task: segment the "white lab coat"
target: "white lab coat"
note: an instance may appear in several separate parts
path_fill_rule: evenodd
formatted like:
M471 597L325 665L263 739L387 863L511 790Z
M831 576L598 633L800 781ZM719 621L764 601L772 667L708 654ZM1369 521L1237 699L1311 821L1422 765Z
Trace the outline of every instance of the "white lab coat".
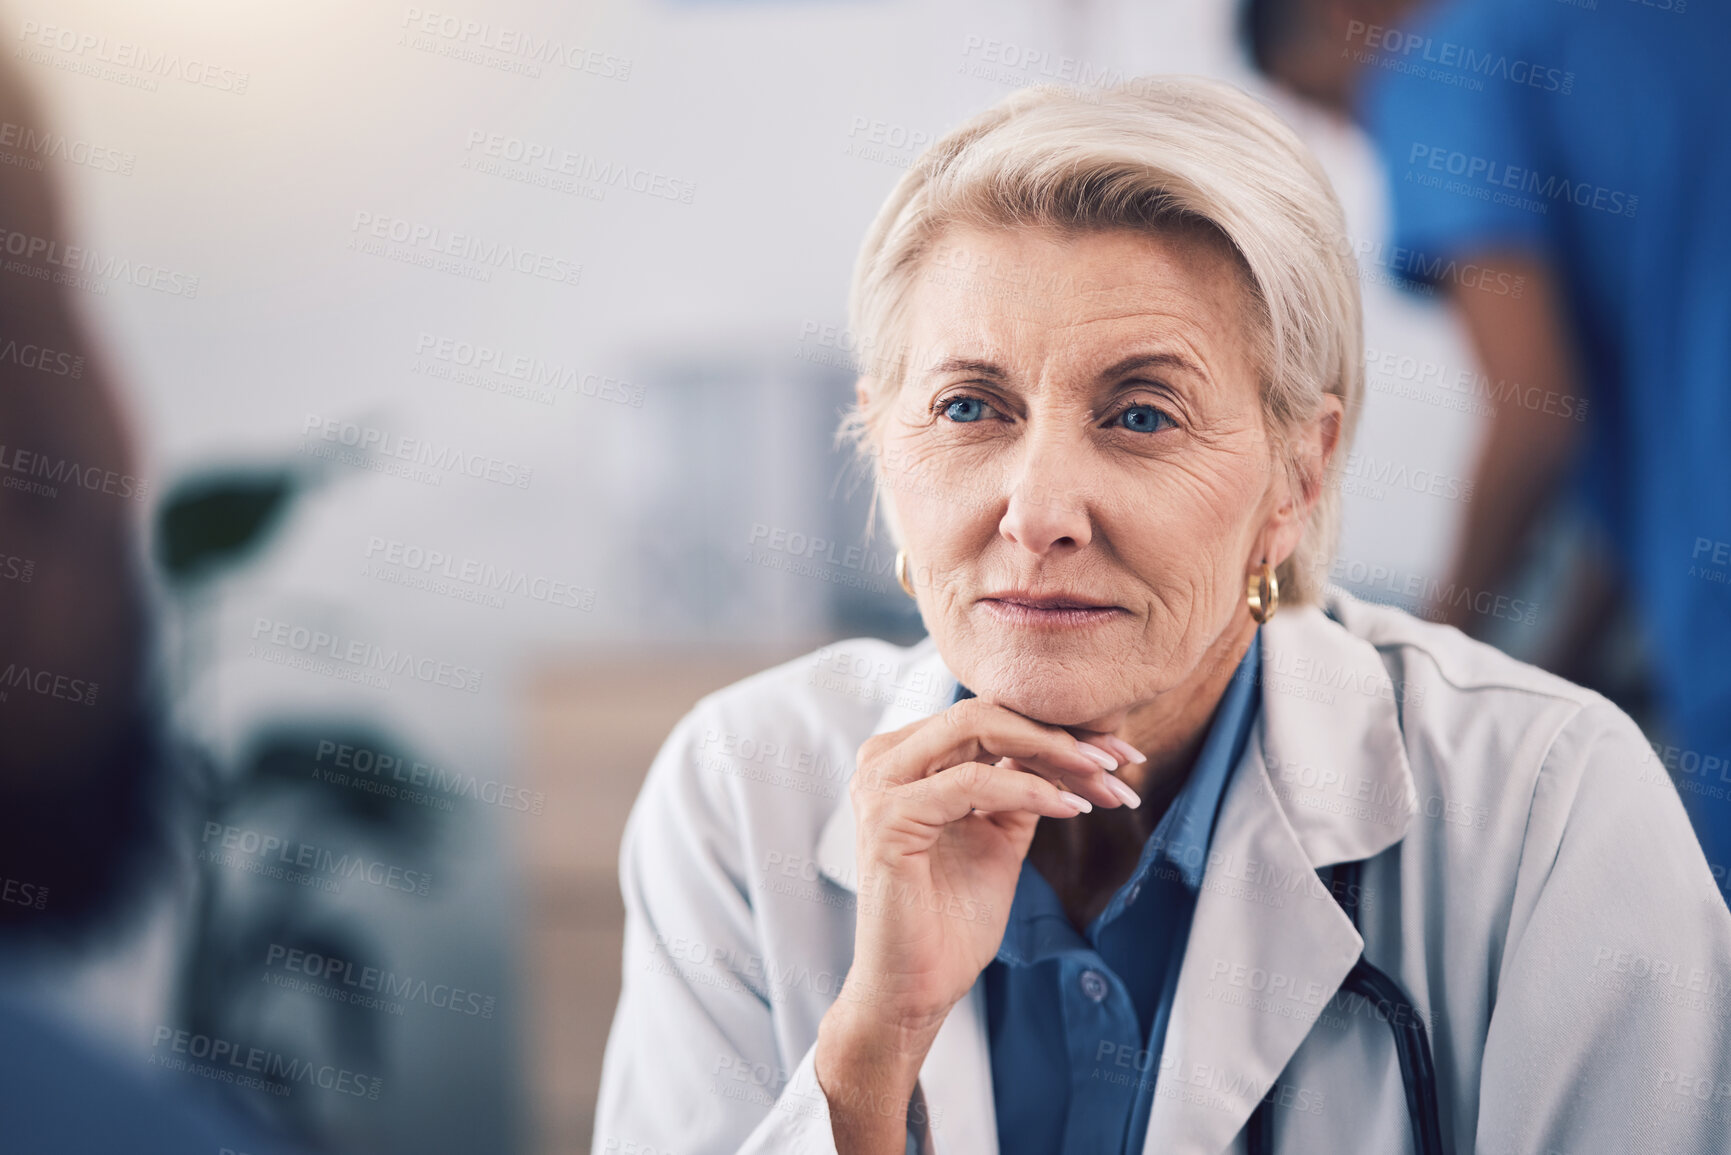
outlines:
M1260 1098L1273 1103L1276 1152L1399 1152L1413 1149L1391 1027L1378 1011L1337 990L1361 952L1406 989L1430 1029L1446 1149L1490 1153L1731 1151L1731 919L1669 779L1632 721L1602 698L1444 628L1330 590L1327 607L1284 608L1263 630L1265 676L1259 718L1222 802L1159 1069L1144 1155L1245 1151L1244 1127ZM834 1153L826 1099L812 1072L816 1031L851 962L856 831L846 783L862 740L945 708L956 684L929 639L908 649L870 640L841 643L740 682L701 701L667 738L629 818L619 861L626 918L623 987L606 1051L592 1150L628 1154ZM938 1155L987 1155L998 1150L982 986L978 983L945 1020L920 1074ZM1362 938L1314 873L1321 866L1363 859ZM1098 1078L1148 1078L1148 1058L1109 1052L1099 1060Z

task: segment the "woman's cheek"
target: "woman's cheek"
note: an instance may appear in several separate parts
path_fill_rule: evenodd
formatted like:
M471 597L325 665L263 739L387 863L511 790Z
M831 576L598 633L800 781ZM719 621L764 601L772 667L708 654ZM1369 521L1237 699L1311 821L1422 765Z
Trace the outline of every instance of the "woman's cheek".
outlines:
M950 544L941 538L969 539L968 522L990 514L993 494L1001 478L976 448L964 447L956 451L908 454L901 458L905 467L885 477L885 487L894 494L897 518L910 542L910 554L915 541L942 553Z

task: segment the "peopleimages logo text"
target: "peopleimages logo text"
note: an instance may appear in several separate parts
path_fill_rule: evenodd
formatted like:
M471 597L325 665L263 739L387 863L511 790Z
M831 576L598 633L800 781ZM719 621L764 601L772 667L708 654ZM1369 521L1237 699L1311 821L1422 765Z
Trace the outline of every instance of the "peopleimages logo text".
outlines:
M53 50L84 62L134 70L150 78L149 86L155 88L154 80L169 79L238 95L246 92L250 79L249 73L204 61L169 50L159 50L127 40L112 40L105 35L27 19L21 22L17 40L28 48Z
M85 246L64 244L58 240L0 227L0 251L28 263L38 262L102 280L123 281L138 287L186 298L197 298L199 287L199 277L160 266L138 262L109 254L103 255ZM46 279L46 270L38 274Z
M265 617L255 619L251 638L292 652L392 675L405 675L425 683L477 693L481 690L483 670L418 655L412 651L396 647L387 648L374 643Z
M245 856L269 867L267 871L252 870L281 878L287 870L320 876L332 884L322 888L335 890L338 880L357 879L381 888L424 896L429 894L431 879L429 872L416 870L267 833L213 821L205 821L200 859L231 867L243 861L235 856Z
M580 284L583 265L560 256L386 214L358 210L354 216L351 231L365 237L402 246L405 250L420 251L432 256L448 257L477 266L506 269L556 283L575 285Z
M122 473L97 465L85 465L71 459L52 457L41 452L0 443L0 475L14 473L40 480L47 496L56 496L58 485L69 485L122 498L144 501L149 495L149 482L130 474ZM14 479L7 477L5 481L10 488Z
M237 1072L245 1072L280 1085L306 1085L372 1100L378 1099L383 1085L383 1079L327 1064L318 1064L282 1053L213 1036L160 1025L154 1030L152 1065L169 1069L180 1069L186 1063L173 1057L184 1056L210 1066L211 1070L194 1072L207 1075L220 1074L224 1082L234 1082Z
M526 489L532 480L533 467L421 438L406 437L391 431L307 413L303 422L303 437L315 438L377 456L402 460L444 471L457 471L471 477Z

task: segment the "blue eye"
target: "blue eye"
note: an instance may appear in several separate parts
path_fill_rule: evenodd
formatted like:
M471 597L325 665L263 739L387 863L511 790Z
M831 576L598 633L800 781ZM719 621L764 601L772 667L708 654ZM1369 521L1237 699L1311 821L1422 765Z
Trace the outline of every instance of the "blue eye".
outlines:
M959 423L969 423L977 421L986 416L990 409L982 400L970 397L959 397L947 402L943 411L946 418Z
M1130 406L1119 415L1116 423L1122 427L1136 432L1153 433L1175 424L1168 415L1152 406L1143 404Z

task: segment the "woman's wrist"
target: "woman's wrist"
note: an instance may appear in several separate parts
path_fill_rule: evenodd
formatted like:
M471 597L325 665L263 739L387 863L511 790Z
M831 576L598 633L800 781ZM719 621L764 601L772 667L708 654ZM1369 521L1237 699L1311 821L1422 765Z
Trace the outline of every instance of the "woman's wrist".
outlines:
M875 1155L879 1151L900 1154L904 1148L908 1105L937 1028L872 1014L873 1008L838 999L820 1023L814 1061L818 1082L827 1102L837 1148L841 1155Z
M817 1060L829 1059L839 1068L870 1073L879 1078L903 1083L910 1093L943 1018L922 1016L908 1018L893 1014L868 1002L856 1002L843 997L833 1004L819 1025Z

